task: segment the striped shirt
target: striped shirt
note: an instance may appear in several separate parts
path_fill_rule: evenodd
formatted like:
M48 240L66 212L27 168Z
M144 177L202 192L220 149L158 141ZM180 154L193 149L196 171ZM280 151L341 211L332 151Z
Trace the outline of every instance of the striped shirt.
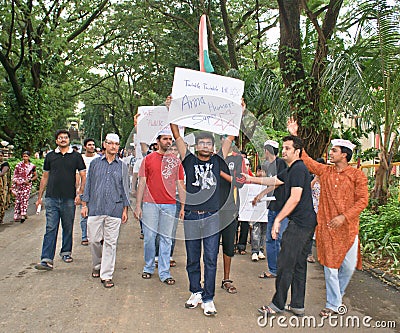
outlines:
M109 163L104 155L101 157L93 160L90 165L82 201L87 202L89 216L96 216L105 215L120 218L122 217L123 208L129 206L129 201L128 197L129 189L129 181L127 165L120 159L116 156L115 160Z

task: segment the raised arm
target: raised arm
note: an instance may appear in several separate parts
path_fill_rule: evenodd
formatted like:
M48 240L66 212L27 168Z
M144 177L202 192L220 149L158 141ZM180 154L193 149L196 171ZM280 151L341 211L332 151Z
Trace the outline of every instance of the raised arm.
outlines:
M271 177L254 177L244 173L241 174L247 179L245 180L254 184L257 184L271 186L279 186L285 183L282 182L282 181L277 178L277 176Z
M186 145L180 135L178 125L170 123L170 127L177 146L178 150L181 160L185 158L187 151ZM165 104L168 110L169 110L170 105L172 100L172 96L168 96L166 100Z

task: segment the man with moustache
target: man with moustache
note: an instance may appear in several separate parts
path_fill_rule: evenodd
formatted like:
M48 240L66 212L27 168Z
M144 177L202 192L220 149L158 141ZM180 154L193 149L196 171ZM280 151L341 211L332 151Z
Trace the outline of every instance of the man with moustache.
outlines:
M181 206L178 218L183 219L184 215L185 198L184 185L184 175L182 166L178 158L173 154L166 154L172 143L171 131L162 130L157 137L157 143L158 149L144 158L139 171L139 183L137 191L136 206L134 214L137 219L142 219L144 238L144 255L145 265L143 269L142 278L146 279L150 279L154 273L155 267L156 241L157 233L159 237L158 274L161 281L167 285L175 285L175 280L170 273L170 256L172 241L172 235L175 223L176 205L176 189L178 188L179 199ZM143 209L141 207L143 200Z
M35 266L36 269L49 271L53 269L53 263L56 247L57 237L60 221L63 229L62 236L62 247L60 253L62 260L66 263L70 263L74 260L71 256L72 250L73 225L75 214L75 205L80 204L80 196L83 192L85 186L86 176L85 165L82 156L70 147L70 133L66 130L58 130L55 135L57 148L46 155L43 167L43 175L40 184L36 206L43 205L42 197L46 188L46 197L45 201L46 213L46 231L43 240L41 262ZM79 171L80 181L80 187L76 190L76 172Z
M128 212L129 202L128 198L129 188L128 166L118 157L119 143L119 135L112 133L107 134L104 142L105 154L91 162L88 172L88 176L82 201L81 217L88 217L87 225L88 229L89 246L92 256L92 278L100 278L102 283L105 288L111 288L115 285L112 279L115 266L117 244L121 223L126 223L128 216Z

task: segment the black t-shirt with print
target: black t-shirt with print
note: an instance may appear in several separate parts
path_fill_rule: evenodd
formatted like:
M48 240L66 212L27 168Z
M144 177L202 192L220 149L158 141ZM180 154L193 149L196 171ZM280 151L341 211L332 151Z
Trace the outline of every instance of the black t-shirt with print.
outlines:
M216 211L220 209L220 190L221 182L220 171L224 169L224 160L218 155L212 155L208 161L201 161L193 154L188 151L182 163L185 172L186 180L186 197L185 210L198 211Z
M303 161L301 160L297 160L288 168L277 175L278 179L284 182L284 184L280 186L285 188L286 199L285 203L290 196L292 187L299 187L303 189L300 201L288 217L300 227L309 228L314 228L317 224L315 212L313 208L312 199L311 188L310 184L311 180L310 174Z

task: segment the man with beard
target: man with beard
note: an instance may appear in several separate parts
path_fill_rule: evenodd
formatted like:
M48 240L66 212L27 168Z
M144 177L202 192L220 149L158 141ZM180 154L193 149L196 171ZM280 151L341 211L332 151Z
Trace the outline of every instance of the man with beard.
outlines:
M155 265L156 246L155 242L157 234L159 235L158 274L161 281L168 285L174 285L175 281L170 274L170 256L172 241L172 236L176 211L176 189L178 186L179 199L181 206L179 218L183 220L185 203L184 192L184 175L182 166L179 160L175 155L166 153L172 144L172 139L171 132L161 131L157 137L157 142L158 150L144 158L139 171L139 183L137 192L136 205L134 214L137 219L142 219L144 238L144 256L145 264L142 275L143 279L150 279L154 273ZM143 209L141 207L143 200Z

